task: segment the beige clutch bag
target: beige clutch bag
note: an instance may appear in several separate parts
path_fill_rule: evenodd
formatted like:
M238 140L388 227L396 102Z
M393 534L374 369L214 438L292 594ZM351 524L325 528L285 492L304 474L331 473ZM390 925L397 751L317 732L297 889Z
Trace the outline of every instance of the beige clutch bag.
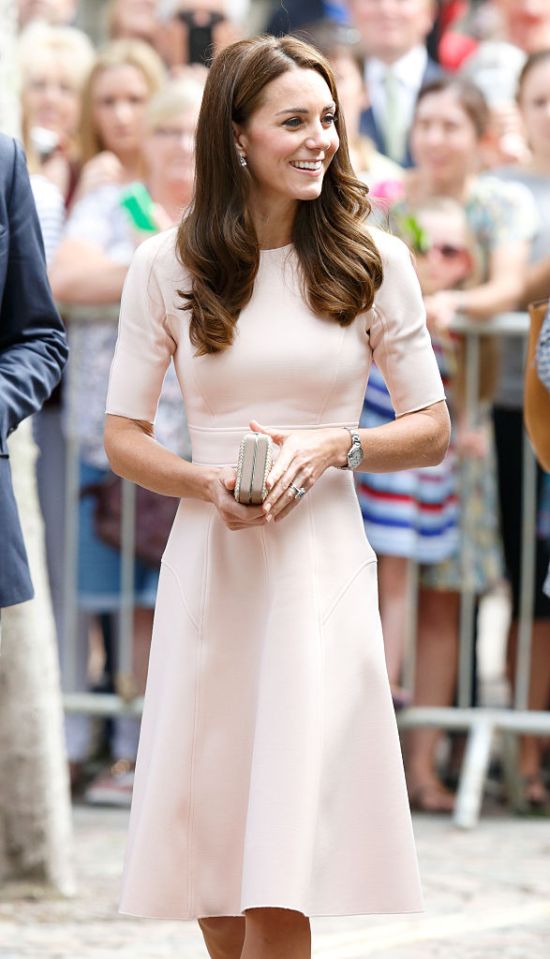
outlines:
M251 431L244 435L240 445L234 494L236 501L245 505L260 505L267 496L266 480L272 465L272 458L273 442L269 436Z

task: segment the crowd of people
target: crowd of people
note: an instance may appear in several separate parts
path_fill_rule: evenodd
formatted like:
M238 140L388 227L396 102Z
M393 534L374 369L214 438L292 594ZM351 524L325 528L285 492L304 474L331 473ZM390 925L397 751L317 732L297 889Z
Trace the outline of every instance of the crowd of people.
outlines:
M411 249L425 303L429 328L450 403L454 437L443 464L420 470L358 475L357 487L367 535L378 556L380 607L394 705L452 705L456 694L460 591L466 585L480 597L506 577L511 589L510 665L516 648L521 556L523 350L521 340L484 337L481 342L477 421L468 420L465 399L465 344L451 329L457 314L484 321L550 293L550 4L540 0L337 0L275 3L263 28L274 33L295 32L318 47L334 69L356 175L370 186L373 221L398 234ZM63 581L64 463L68 429L76 431L80 461L77 660L80 686L90 684L90 653L99 650L108 681L114 682L120 589L120 554L98 531L98 490L111 480L102 440L107 381L116 339L115 314L133 252L143 239L176 223L192 197L194 169L194 134L210 57L250 30L247 0L112 0L104 6L99 46L77 26L80 10L72 0L19 1L22 135L45 244L51 286L69 330L69 374L78 389L62 388L35 418L35 434L40 449L39 486L45 521L50 582L59 640L63 650ZM109 765L90 781L89 762L97 748L90 720L82 716L67 719L67 745L73 784L92 802L129 803L138 735L138 721L118 718L108 732ZM537 540L530 708L550 707L550 600L542 593L548 560L549 477L539 469L537 479L541 521ZM406 769L411 804L424 811L451 812L455 795L445 779L437 730L419 728L407 734ZM138 559L135 568L134 663L137 692L144 688L158 570L154 562ZM178 384L172 370L165 380L155 429L161 443L189 459L190 446ZM519 754L527 807L547 810L550 800L541 739L523 737ZM411 561L420 568L415 683L412 691L401 688ZM372 369L360 425L373 427L395 417L381 372ZM461 498L468 501L471 566L467 584L461 559ZM78 307L88 307L86 324L78 321Z

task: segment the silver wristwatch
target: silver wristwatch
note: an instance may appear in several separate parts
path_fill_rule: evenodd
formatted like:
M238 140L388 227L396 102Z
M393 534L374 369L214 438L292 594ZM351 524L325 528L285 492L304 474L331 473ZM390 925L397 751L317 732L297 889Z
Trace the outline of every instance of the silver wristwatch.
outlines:
M347 464L339 468L355 470L360 465L364 458L364 454L359 433L355 430L347 427L343 427L350 433L352 444L347 454Z

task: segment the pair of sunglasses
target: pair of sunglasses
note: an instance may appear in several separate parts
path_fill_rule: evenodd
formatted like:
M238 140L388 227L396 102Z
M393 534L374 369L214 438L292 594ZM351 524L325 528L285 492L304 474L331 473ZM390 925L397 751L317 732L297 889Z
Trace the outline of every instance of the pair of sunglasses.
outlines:
M431 244L420 252L425 255L428 254L432 251L436 251L445 259L455 259L462 255L468 253L468 250L464 247L444 243L442 244Z

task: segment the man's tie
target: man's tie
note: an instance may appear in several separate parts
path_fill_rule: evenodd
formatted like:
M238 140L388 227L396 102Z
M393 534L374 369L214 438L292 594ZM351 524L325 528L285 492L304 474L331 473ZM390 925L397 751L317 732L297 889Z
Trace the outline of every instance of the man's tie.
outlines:
M400 81L392 67L387 67L385 73L383 81L385 94L385 107L382 130L387 154L390 158L399 163L403 162L405 154L408 130L406 126L401 95Z

